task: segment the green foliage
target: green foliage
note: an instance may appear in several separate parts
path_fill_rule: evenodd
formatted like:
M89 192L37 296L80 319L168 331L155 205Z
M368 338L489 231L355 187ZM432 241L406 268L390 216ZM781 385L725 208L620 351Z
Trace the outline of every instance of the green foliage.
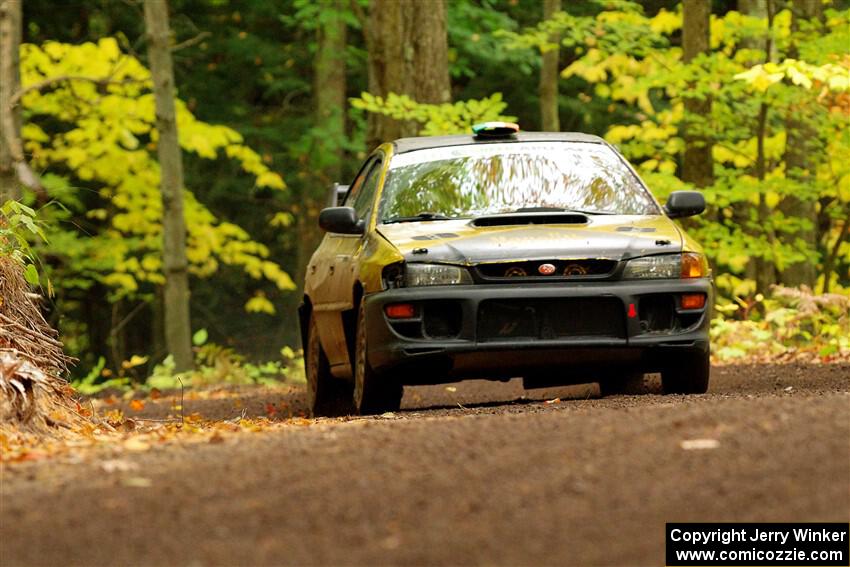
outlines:
M510 48L544 50L552 48L551 34L559 33L570 64L561 72L564 79L581 79L591 95L578 95L586 101L607 99L623 117L607 129L605 139L621 148L660 199L674 190L693 188L682 181L680 165L685 143L682 134L685 128L713 144L714 182L703 190L710 207L706 215L691 223L691 232L704 244L718 271L752 276L752 262L758 258L781 271L800 261L822 265L840 233L841 222L850 212L850 133L848 129L850 60L844 47L850 39L850 11L827 10L825 25L802 20L793 31L790 10L779 11L770 30L766 20L731 11L711 18L711 51L685 64L675 37L682 25L682 11L661 10L652 16L645 15L641 6L632 2L601 2L597 14L574 15L564 12L521 33L501 32ZM797 170L787 164L789 134L805 129L805 152L808 170ZM850 244L841 245L835 267L839 281L850 279ZM685 112L685 101L711 99L711 114L698 117ZM818 219L803 215L782 205L792 199L810 206ZM818 239L813 245L797 235L818 228ZM759 147L763 147L764 172L759 171ZM770 63L765 48L768 37L773 44ZM758 117L764 108L766 119L763 131Z
M91 187L98 197L93 204L89 193L87 208L66 181L54 176L50 182L70 214L57 214L59 222L77 214L84 214L95 234L61 230L46 252L63 255L67 272L57 279L62 287L68 275L73 286L82 273L111 289L115 298L138 296L143 284L162 285L159 167L155 155L157 136L149 72L136 58L122 53L115 38L104 38L96 43L77 45L48 42L41 46L26 44L22 46L22 80L25 87L44 81L58 81L51 90L29 90L22 99L27 121L22 131L33 165L43 170L68 172L64 177ZM220 264L239 266L250 278L271 280L280 290L294 289L292 280L277 264L268 260L269 250L238 226L218 219L187 190L185 212L188 229L188 254L191 274L207 278L218 271ZM255 186L281 191L286 187L280 176L268 168L259 154L244 144L242 136L228 127L210 125L196 119L181 100L177 101L177 118L181 148L209 161L224 156L238 163L243 173L253 177ZM83 77L87 79L61 80L63 76Z
M78 392L84 395L96 395L107 390L127 391L131 389L131 379L126 376L115 377L101 380L104 375L106 361L104 357L99 357L97 364L91 370L87 375L80 379L71 381L72 387Z
M719 360L752 359L768 361L780 360L784 357L811 359L847 358L850 354L850 295L836 294L816 295L806 288L796 289L776 286L769 298L758 295L750 302L738 297L736 303L731 306L733 314L719 317L712 322L711 335L715 355ZM748 319L742 320L732 317L744 315Z
M440 135L462 133L471 133L471 126L477 123L496 120L515 121L517 117L502 115L507 106L499 92L480 100L470 100L439 104L418 103L406 95L388 94L386 99L363 92L360 97L349 99L353 108L359 109L388 116L401 121L415 121L421 125L420 135Z
M301 353L297 353L287 347L281 350L281 359L256 364L250 362L230 348L212 343L196 346L196 370L182 374L175 373L173 359L169 356L160 364L155 366L151 374L144 382L144 388L171 389L183 387L195 387L213 384L252 385L262 385L270 387L278 386L282 383L303 382L304 378L301 369L303 364Z
M29 242L33 239L46 242L47 238L35 211L31 208L17 201L9 200L0 207L0 256L10 258L22 266L25 279L32 286L40 286L39 258ZM48 295L52 295L52 284L46 279Z
M128 392L135 390L148 391L152 389L167 390L188 387L198 387L215 384L279 386L284 383L304 383L302 352L286 347L280 350L280 359L253 364L230 348L202 341L204 337L199 332L195 334L195 371L177 374L172 356L166 357L161 363L154 366L150 374L140 382L132 378L127 372L146 363L148 358L135 356L122 364L122 371L117 377L107 368L105 358L100 357L96 364L86 376L72 381L72 386L80 393L86 395L96 395L108 390Z

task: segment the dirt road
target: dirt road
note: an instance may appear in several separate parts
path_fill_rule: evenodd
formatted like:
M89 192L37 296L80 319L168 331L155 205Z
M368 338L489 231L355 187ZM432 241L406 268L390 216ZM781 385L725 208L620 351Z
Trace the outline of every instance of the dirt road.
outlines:
M45 463L5 467L0 485L0 565L392 565L663 565L665 521L845 521L850 520L850 366L789 366L717 367L709 394L701 396L622 396L596 400L594 386L525 394L518 384L463 383L455 386L412 389L405 394L404 411L381 418L329 421L267 433L243 434L219 444L171 445L126 457L139 467L133 473L106 473L98 463ZM259 413L269 401L297 413L304 407L301 390L263 394L247 400L243 409ZM193 410L223 419L238 411L224 402L198 402ZM683 440L716 439L715 448L689 449ZM166 411L151 403L146 412ZM127 475L145 478L128 483Z

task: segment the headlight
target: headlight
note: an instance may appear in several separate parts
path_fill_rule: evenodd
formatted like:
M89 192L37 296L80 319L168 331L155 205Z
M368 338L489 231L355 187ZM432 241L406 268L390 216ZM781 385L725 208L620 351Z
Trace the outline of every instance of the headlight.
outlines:
M472 279L469 273L466 269L456 266L436 264L407 264L405 270L405 285L410 286L448 285L467 284L472 284Z
M707 261L703 255L694 253L684 253L680 254L674 254L643 257L631 260L627 264L623 275L623 279L663 279L694 278L705 277L708 272Z

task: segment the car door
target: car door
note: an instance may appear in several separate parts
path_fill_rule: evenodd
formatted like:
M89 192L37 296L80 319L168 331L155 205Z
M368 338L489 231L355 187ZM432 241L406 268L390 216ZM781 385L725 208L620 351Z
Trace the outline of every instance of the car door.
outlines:
M359 262L363 252L367 234L362 235L344 235L351 237L342 241L336 252L336 265L335 296L345 298L346 304L340 308L345 310L354 308L353 290L357 281ZM363 183L358 187L356 192L350 193L346 198L344 205L355 209L358 218L368 227L374 199L380 181L383 163L382 154L373 155L372 162L366 170Z
M362 250L364 235L327 233L307 270L312 285L308 287L322 344L334 375L340 377L350 376L351 366L342 321L342 312L353 308L353 288L356 277L356 262ZM369 158L355 178L342 206L353 206L359 213L363 211L362 219L368 216L371 206L364 208L363 203L374 197L380 178L382 155L376 154Z

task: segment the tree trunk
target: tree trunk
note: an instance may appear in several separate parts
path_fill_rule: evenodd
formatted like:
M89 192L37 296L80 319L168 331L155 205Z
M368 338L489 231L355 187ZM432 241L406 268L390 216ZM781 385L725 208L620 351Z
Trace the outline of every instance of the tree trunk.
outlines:
M684 98L685 114L682 130L685 146L682 171L682 179L699 187L704 187L713 184L712 140L705 132L705 125L711 114L711 99ZM684 0L683 5L683 29L682 38L684 63L689 63L699 55L710 51L710 22L711 0Z
M832 247L828 252L824 264L824 278L821 292L825 294L830 292L832 272L842 244L847 238L850 233L850 206L846 210L846 215L838 236Z
M767 121L769 110L768 105L763 102L760 106L757 131L757 147L756 176L763 185L767 171L765 148L764 144L767 133ZM756 257L754 264L755 270L754 277L756 284L756 290L765 295L776 282L776 267L774 261L761 257ZM766 227L770 211L767 205L764 192L760 191L758 196L757 215L759 226ZM766 236L769 243L773 244L775 237L771 229L765 228Z
M819 153L817 131L808 120L812 110L803 103L791 107L786 118L786 144L784 156L786 177L804 186L815 182L812 172L815 166L811 158ZM816 229L818 221L814 197L802 199L795 195L788 195L780 202L780 210L787 216L793 216L809 221L812 226L790 233L781 233L780 238L785 244L794 245L798 240L803 242L811 256L803 261L792 264L780 273L780 279L783 284L790 286L806 285L813 289L816 279L816 262L815 254L818 240ZM801 20L820 20L823 15L821 0L794 0L792 6L792 30L796 31ZM793 42L789 47L788 57L794 59L798 58L797 47Z
M298 244L298 264L295 276L298 286L303 285L306 267L310 257L320 242L322 234L318 226L318 213L325 205L328 190L334 182L342 182L343 144L345 140L346 77L345 56L347 28L344 9L347 4L344 0L323 0L320 4L323 13L317 33L317 50L314 62L314 79L315 121L319 134L315 137L312 169L316 174L300 196L303 209L297 217L299 239Z
M542 53L541 72L539 84L539 95L541 119L541 131L560 131L558 100L558 82L560 74L559 63L560 50L558 46ZM543 19L547 20L561 10L561 0L543 0ZM555 34L549 38L552 43L559 45L561 40L560 35Z
M776 265L774 260L763 257L756 257L749 266L748 277L755 280L757 293L767 294L772 286L776 283ZM767 122L770 109L766 102L761 102L759 110L756 135L757 145L757 155L755 169L755 175L762 184L766 178L767 170L767 162L765 150L765 140L768 134L767 129ZM758 230L763 231L768 242L772 247L775 242L776 237L773 230L767 222L770 212L766 202L764 190L760 189L756 213ZM764 64L772 60L774 49L772 37L775 9L773 0L765 0L765 12L767 20L767 32L764 42ZM759 8L758 3L753 3L754 7Z
M0 204L10 199L20 199L21 189L17 178L13 148L16 138L20 140L20 111L10 105L11 96L20 89L19 62L19 52L22 21L20 0L0 0Z
M174 358L177 371L185 371L193 368L189 303L188 266L186 251L186 228L183 209L183 192L184 184L181 150L178 141L174 99L175 88L170 47L170 33L167 0L145 0L144 8L148 45L148 53L155 98L156 124L159 137L157 148L161 174L161 189L163 209L163 262L165 274L164 311L166 346Z
M451 95L448 65L447 14L445 0L370 0L369 18L365 32L367 42L369 65L369 93L384 97L389 93L404 94L421 103L442 103L451 101ZM367 128L367 145L369 150L383 142L406 136L417 135L417 124L410 122L401 122L386 116L369 113Z

